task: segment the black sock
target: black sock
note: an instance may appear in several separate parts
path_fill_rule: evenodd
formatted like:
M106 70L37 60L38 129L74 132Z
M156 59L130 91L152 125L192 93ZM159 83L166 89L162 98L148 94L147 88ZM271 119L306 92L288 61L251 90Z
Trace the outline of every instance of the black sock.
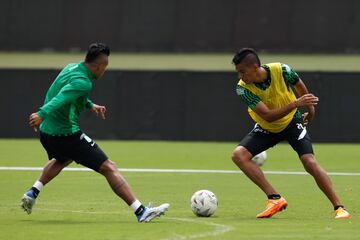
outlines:
M282 197L278 194L270 194L269 196L268 194L268 199L270 199L277 200L281 198Z
M334 207L334 210L336 210L341 207L341 208L345 209L343 205L338 205Z
M139 216L144 212L145 208L144 205L142 205L135 211L135 215L138 216Z
M36 188L34 187L33 187L29 190L32 190L34 192L34 196L36 199L40 191Z

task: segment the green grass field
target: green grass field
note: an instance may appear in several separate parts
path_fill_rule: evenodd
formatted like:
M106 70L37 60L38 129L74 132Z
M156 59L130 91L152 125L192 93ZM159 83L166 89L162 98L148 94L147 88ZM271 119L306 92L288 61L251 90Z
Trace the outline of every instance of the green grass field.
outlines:
M233 53L203 53L193 54L181 53L177 54L155 53L112 53L110 57L109 69L136 70L185 70L208 71L234 71L234 67L231 63ZM286 63L298 71L359 71L360 59L360 55L340 54L269 54L264 53L259 55L263 63L274 62L281 62ZM57 53L49 52L45 53L19 52L0 52L0 68L20 68L33 69L52 68L59 69L71 62L77 62L85 57L83 53Z
M121 239L359 239L360 233L359 213L360 205L360 176L331 176L332 180L341 198L353 215L352 219L335 221L331 205L317 187L312 178L307 175L267 175L270 180L289 202L288 209L270 219L256 219L255 215L264 209L265 195L241 173L155 173L127 172L123 173L140 200L144 202L152 201L156 204L167 202L171 204L169 212L163 217L148 224L138 224L130 209L112 193L103 177L93 172L63 172L43 190L31 216L24 213L18 205L23 192L33 184L40 171L10 171L0 170L0 239L22 240L41 239L61 240L66 239L83 240L96 239L102 240ZM201 169L211 169L236 170L229 156L237 143L167 142L145 141L97 141L107 153L117 164L119 168ZM320 163L329 172L360 173L360 145L326 144L315 144L315 149ZM2 139L0 143L0 166L41 167L45 162L46 156L37 140L14 140ZM263 167L264 170L289 171L303 171L300 163L290 146L282 144L268 151L268 160ZM212 218L198 218L190 211L189 200L193 192L200 189L209 189L217 195L219 202L218 210ZM80 167L74 164L69 167Z

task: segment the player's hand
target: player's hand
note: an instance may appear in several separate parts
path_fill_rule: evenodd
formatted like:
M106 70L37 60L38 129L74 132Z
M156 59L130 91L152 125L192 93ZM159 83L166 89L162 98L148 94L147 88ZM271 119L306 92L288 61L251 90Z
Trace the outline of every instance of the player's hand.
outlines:
M104 106L102 106L95 104L94 103L91 109L91 111L95 113L96 115L102 117L100 118L105 119L105 117L106 107Z
M314 118L315 114L315 108L313 106L309 106L311 107L308 107L308 112L306 112L302 114L304 125L306 126L310 123L311 123Z
M318 104L319 98L312 94L304 94L304 95L297 99L295 102L296 107L313 106Z
M312 121L314 118L314 114L308 113L310 112L306 112L302 114L303 120L304 125L307 126L308 126L311 121L312 123Z
M42 121L42 118L36 113L32 113L29 117L29 123L30 127L32 127L36 133L38 130L38 128Z

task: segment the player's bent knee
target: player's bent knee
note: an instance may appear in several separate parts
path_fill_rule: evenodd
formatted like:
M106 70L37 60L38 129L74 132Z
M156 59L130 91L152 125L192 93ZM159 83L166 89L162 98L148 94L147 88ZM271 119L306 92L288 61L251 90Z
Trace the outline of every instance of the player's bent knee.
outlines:
M234 163L238 163L236 162L240 161L240 158L237 152L235 150L232 154L232 157L231 158Z
M312 174L313 173L319 168L319 164L317 162L314 157L309 155L310 156L304 156L301 158L305 169L308 173Z
M312 173L318 169L319 165L318 166L317 162L314 161L310 161L305 164L305 169L308 173Z
M100 167L99 172L103 174L109 173L117 171L117 169L116 164L112 161L108 159L109 160L104 161Z
M232 157L232 161L236 164L240 164L244 162L249 161L251 159L251 155L249 151L248 153L248 150L241 146L238 146L233 152Z

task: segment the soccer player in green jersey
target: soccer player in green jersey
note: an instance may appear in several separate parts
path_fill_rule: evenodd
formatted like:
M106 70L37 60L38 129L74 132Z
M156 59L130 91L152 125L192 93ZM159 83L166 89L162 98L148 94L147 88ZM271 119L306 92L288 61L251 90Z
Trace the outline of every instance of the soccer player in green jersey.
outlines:
M105 120L106 107L94 103L88 98L93 86L93 80L101 78L105 71L108 64L108 57L110 53L109 47L101 43L94 43L89 46L85 59L79 63L67 65L59 74L50 87L47 92L44 104L39 111L31 114L29 118L29 124L37 132L39 128L41 142L48 155L49 160L45 166L39 178L35 183L23 196L21 200L21 207L29 214L31 213L37 197L42 188L54 178L67 166L73 161L86 167L90 168L104 176L113 190L121 199L125 201L134 212L139 222L148 222L164 214L170 205L166 203L157 207L145 206L136 198L127 182L119 172L114 162L112 162L94 141L84 133L80 129L78 122L81 113L87 108Z
M241 99L248 107L249 114L256 123L252 131L243 138L240 143L233 152L232 159L237 166L267 195L268 199L267 205L265 210L257 215L257 218L268 218L287 207L288 203L275 189L267 180L259 167L251 159L256 155L275 145L282 140L286 140L297 153L306 171L313 176L317 184L334 206L335 212L335 218L349 218L350 214L345 209L332 186L330 179L325 172L319 165L316 160L313 152L311 140L306 128L307 124L311 123L315 114L315 107L318 101L317 97L309 93L304 83L295 72L288 65L279 63L273 63L261 65L260 60L256 52L252 49L248 48L244 48L234 55L233 61L240 80L237 86L237 93ZM308 111L302 116L297 107L305 107ZM299 97L298 99L291 88L294 88Z

